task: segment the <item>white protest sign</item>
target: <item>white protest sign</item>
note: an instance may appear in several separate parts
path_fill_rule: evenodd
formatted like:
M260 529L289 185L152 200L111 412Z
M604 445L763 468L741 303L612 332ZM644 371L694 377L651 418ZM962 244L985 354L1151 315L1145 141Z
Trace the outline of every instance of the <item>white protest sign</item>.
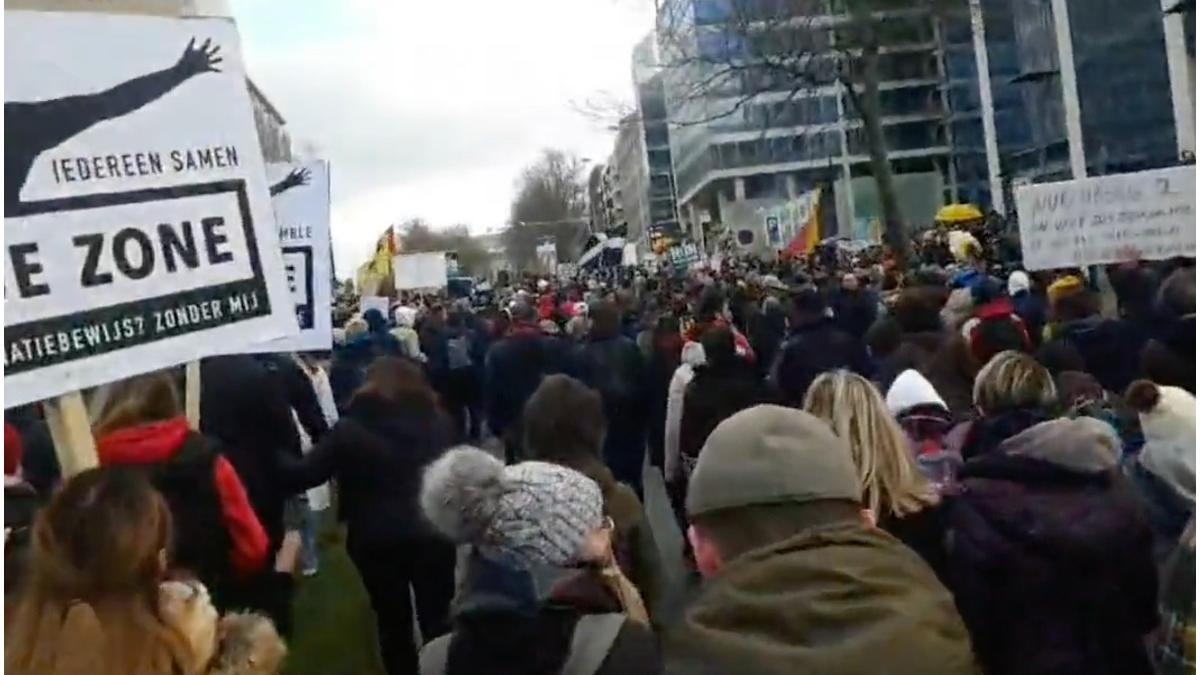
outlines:
M542 271L551 272L555 271L558 263L557 254L557 247L553 237L540 240L536 246L535 251L536 257Z
M444 288L447 283L447 269L445 253L441 252L402 254L393 258L393 273L396 290L406 290Z
M259 343L296 332L236 28L232 20L14 11L5 11L5 404L10 407Z
M1196 236L1195 187L1195 166L1182 166L1022 187L1015 191L1025 269L1035 270L1114 263L1123 260L1125 250L1134 249L1143 259L1163 259L1178 256L1194 257Z
M249 352L283 352L328 350L332 348L332 328L330 252L330 209L329 168L326 162L318 160L305 163L283 163L267 165L267 173L288 286L290 291L300 332L295 335L277 339L240 351Z
M380 311L386 319L388 317L389 301L388 297L378 296L362 296L360 299L360 314L363 314L369 310L374 309Z

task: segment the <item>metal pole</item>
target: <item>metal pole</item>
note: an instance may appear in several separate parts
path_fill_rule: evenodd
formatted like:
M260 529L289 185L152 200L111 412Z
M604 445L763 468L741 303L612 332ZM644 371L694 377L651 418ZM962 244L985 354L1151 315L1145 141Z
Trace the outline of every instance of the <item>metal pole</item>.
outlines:
M995 208L998 202L1001 206L1000 211L1004 209L1004 195L1000 172L1000 164L991 85L989 59L986 42L984 21L981 0L970 0L970 17L974 50L976 59L978 86L980 98L986 156L989 178L989 187L992 197L992 207Z
M1163 0L1164 45L1166 52L1171 91L1178 150L1181 155L1185 152L1195 153L1195 111L1191 85L1193 76L1189 71L1189 60L1186 49L1186 39L1184 27L1184 11L1165 12L1176 4L1177 0Z
M1055 30L1066 128L1068 139L1070 163L1073 179L1087 178L1086 160L1081 123L1081 113L1078 95L1074 57L1067 0L1051 0L1051 5Z

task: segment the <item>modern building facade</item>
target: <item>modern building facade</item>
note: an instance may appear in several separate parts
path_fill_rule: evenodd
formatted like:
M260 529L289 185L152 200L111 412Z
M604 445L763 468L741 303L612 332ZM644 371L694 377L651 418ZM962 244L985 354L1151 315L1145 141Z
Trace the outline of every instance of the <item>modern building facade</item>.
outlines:
M753 231L762 227L763 214L815 187L830 195L822 218L826 232L859 237L870 236L880 217L877 201L862 187L871 184L868 153L860 116L844 87L835 81L798 84L761 68L738 68L736 76L714 80L715 64L753 52L750 63L763 60L763 44L749 44L751 31L731 25L733 0L673 0L659 19L659 41L665 63L667 103L671 124L670 142L682 219L697 238L706 237L699 224L710 221L729 229ZM951 150L944 128L945 104L935 19L924 9L903 9L880 14L888 20L888 40L880 56L883 125L893 171L907 188L899 191L906 220L929 219L944 195L942 186ZM780 20L796 24L794 42L813 45L805 54L818 59L838 58L838 27L847 21L828 1L763 4L772 11L794 6L794 16ZM697 91L696 82L716 82Z
M947 199L976 202L1012 214L1012 184L1064 180L1080 176L1136 171L1175 164L1187 144L1177 137L1177 115L1194 128L1193 85L1173 89L1165 27L1171 19L1156 0L967 0L943 14L939 22L947 98L947 135L953 148ZM1178 45L1187 68L1194 74L1194 44ZM1072 125L1078 130L1076 167L1072 165ZM1073 77L1064 82L1063 55L1073 64ZM1072 94L1078 105L1066 105Z
M660 64L656 34L652 32L634 48L632 58L632 71L637 103L636 117L640 126L647 183L644 188L647 228L638 239L639 249L644 252L655 241L671 242L681 239L677 198L677 188L672 156L663 69Z
M635 113L622 118L619 124L613 151L608 163L609 189L611 197L610 214L610 227L620 229L627 241L640 243L646 240L649 227L649 215L648 201L650 185L647 170L647 155L641 121Z

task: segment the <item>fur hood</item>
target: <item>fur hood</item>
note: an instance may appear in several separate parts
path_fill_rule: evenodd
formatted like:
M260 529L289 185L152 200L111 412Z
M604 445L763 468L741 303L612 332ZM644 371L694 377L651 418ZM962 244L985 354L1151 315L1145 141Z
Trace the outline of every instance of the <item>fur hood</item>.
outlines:
M1000 452L1010 456L1019 456L1042 460L1079 473L1096 473L1116 468L1121 454L1121 441L1112 426L1095 418L1083 417L1075 419L1059 418L1037 424L1004 441L999 447Z
M208 663L207 669L196 671L212 675L275 675L281 671L287 649L271 621L259 615L248 613L232 613L219 618L206 588L202 584L172 581L160 584L159 613L165 622L186 638L199 664Z

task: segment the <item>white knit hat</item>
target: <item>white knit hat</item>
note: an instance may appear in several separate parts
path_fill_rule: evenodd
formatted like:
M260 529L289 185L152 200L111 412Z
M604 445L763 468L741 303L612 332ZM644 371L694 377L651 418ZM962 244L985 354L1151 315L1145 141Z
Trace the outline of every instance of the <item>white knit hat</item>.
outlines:
M893 382L886 395L886 403L889 410L893 415L897 415L905 411L920 405L936 405L944 409L949 408L930 382L916 370L908 369L901 373Z
M491 557L524 568L545 564L562 567L577 561L586 537L603 524L603 499L599 486L581 473L559 465L532 461L506 466L500 460L477 448L461 446L449 451L425 470L421 496L422 509L429 521L441 532L455 542L472 544Z
M1147 399L1153 405L1140 407L1139 418L1145 442L1138 460L1143 467L1172 488L1177 494L1190 502L1194 502L1195 491L1196 435L1196 398L1185 390L1175 387L1157 386L1157 399ZM1131 392L1135 386L1146 386L1139 382L1131 386Z
M1028 274L1021 270L1016 270L1009 275L1007 283L1008 293L1010 297L1031 289L1031 281Z

